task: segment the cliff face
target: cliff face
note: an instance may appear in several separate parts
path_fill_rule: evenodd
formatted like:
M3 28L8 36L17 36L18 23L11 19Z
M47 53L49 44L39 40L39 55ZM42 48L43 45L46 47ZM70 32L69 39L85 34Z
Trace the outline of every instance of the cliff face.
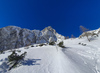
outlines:
M23 29L19 27L13 26L9 26L7 27L1 28L0 31L0 49L6 49L17 48L29 45L36 42L36 38L34 33L30 30L26 29Z
M32 30L24 29L19 27L13 26L6 26L8 27L1 28L0 31L0 49L6 50L7 49L11 49L18 48L30 45L36 43L48 43L51 36L53 40L51 41L57 41L57 36L59 35L55 35L59 33L55 33L57 32L51 27L50 26L42 30L43 31L37 30Z
M50 26L48 27L47 27L41 31L41 33L38 38L36 43L48 43L51 36L54 40L52 41L57 41L57 38L55 34L57 32Z

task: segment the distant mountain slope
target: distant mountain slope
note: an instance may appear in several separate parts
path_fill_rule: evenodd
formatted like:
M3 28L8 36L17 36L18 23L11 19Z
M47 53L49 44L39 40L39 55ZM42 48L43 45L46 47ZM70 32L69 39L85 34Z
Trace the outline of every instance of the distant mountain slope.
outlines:
M33 30L25 29L15 26L6 26L8 27L1 28L0 31L0 49L2 50L11 49L18 48L30 45L36 43L48 43L49 42L49 38L51 37L55 40L53 41L57 41L58 37L57 36L59 35L56 35L56 31L51 27L50 26L41 31L39 30Z
M100 28L98 29L85 32L84 32L78 37L82 38L80 37L91 36L98 36L100 32Z

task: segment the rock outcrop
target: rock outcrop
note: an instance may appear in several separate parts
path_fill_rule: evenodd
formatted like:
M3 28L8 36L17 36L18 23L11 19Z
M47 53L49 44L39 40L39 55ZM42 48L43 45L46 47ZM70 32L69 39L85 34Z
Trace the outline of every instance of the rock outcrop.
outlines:
M36 39L35 35L32 31L27 29L23 29L19 27L13 26L6 26L8 27L1 28L0 31L0 49L6 50L7 49L12 49L21 47L29 45L33 43L36 43Z
M39 30L33 30L25 29L15 26L6 26L8 27L1 28L0 31L0 49L4 50L18 48L30 45L36 43L49 43L50 38L51 38L53 39L51 40L56 42L59 37L63 37L64 39L64 36L59 35L53 28L49 26L50 27L47 27L41 31Z

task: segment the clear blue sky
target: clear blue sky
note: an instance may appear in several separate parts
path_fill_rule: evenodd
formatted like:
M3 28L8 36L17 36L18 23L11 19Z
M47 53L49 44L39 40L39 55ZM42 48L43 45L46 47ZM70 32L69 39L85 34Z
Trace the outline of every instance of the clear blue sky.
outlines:
M79 26L82 25L90 29L96 29L100 27L100 0L0 0L0 28L11 25L19 26L19 27L31 29L37 29L41 30L46 27L49 26L51 26L59 33L66 36L70 36L72 34L76 36L79 36L80 34Z

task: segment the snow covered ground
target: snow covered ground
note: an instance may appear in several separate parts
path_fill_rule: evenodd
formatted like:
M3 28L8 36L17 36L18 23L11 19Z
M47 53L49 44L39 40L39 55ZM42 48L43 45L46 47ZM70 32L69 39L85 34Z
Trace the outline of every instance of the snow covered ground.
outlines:
M7 62L7 56L11 54L11 52L9 52L9 50L4 53L5 54L0 54L0 73L100 73L100 37L98 37L94 39L91 39L91 42L87 42L89 41L85 38L79 39L78 38L74 39L70 39L64 40L64 46L65 44L66 48L61 48L57 46L50 46L50 45L39 47L31 47L31 45L29 49L24 49L24 47L19 49L20 51L21 49L21 53L18 54L20 54L24 52L25 50L27 53L27 54L25 58L24 63L20 66L16 68L11 69L13 70L8 71L8 67L9 67L6 62ZM87 45L85 46L84 46L80 44L78 44L79 42L85 44Z

